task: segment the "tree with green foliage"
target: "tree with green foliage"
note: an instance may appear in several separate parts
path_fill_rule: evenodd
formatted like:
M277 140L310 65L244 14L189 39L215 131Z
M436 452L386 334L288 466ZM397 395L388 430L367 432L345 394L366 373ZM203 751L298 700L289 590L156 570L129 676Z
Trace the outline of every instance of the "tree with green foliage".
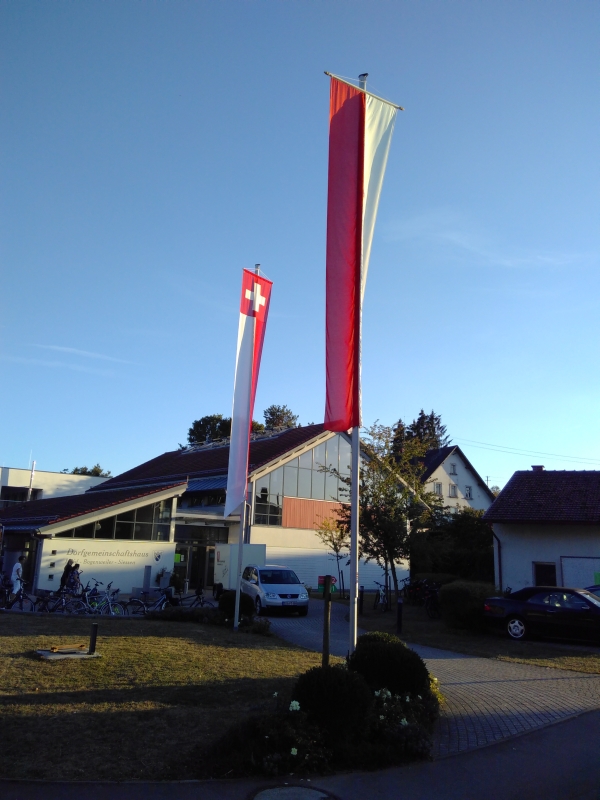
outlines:
M188 443L191 445L201 444L229 437L231 434L231 417L225 417L221 414L213 414L202 417L198 420L194 421L188 432ZM256 433L264 431L265 426L254 420L252 422L252 432Z
M328 548L330 553L335 557L337 566L338 576L338 589L342 590L340 561L347 558L349 554L350 541L348 528L337 521L330 518L326 518L321 521L319 526L315 531L317 536Z
M449 574L468 580L481 581L494 581L493 535L490 525L483 520L484 512L467 507L453 512L448 507L435 509L425 515L411 539L411 573L416 574L428 573Z
M110 471L105 471L98 463L94 467L90 468L86 466L80 467L76 467L71 470L65 469L61 472L69 474L108 478L112 476Z
M441 415L436 414L433 410L427 415L422 408L418 417L408 426L400 419L394 427L394 451L399 455L407 442L417 439L426 446L424 450L437 449L447 446L452 441L446 432L446 428L441 421Z
M297 426L298 415L294 415L292 411L285 405L281 406L277 405L271 405L264 411L265 429L272 430L281 427L292 428Z
M421 460L428 446L416 436L406 440L399 454L394 447L394 428L376 424L368 428L360 443L367 456L361 459L359 525L359 554L367 561L374 560L382 569L390 571L396 597L400 598L396 564L410 555L410 532L419 522L428 508L439 506L440 500L432 493L427 491L421 480L424 467ZM339 511L340 526L350 533L350 505L344 504ZM349 495L350 479L339 476L346 484L346 490Z

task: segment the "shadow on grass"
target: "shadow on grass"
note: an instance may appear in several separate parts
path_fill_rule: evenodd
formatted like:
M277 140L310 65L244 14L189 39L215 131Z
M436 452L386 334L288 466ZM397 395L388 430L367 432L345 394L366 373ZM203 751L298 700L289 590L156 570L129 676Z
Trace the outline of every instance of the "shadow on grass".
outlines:
M280 678L259 679L247 678L196 685L135 686L106 689L89 689L69 691L29 692L0 696L0 708L3 714L8 713L11 707L66 706L77 704L92 705L104 705L111 704L117 706L134 703L153 703L176 706L203 706L208 708L219 707L236 702L239 697L247 698L249 702L257 701L258 705L272 697L274 684L277 692L291 687L296 678Z
M0 750L0 774L3 778L57 780L152 780L185 779L193 776L185 765L187 754L199 745L208 745L241 718L253 713L274 709L277 702L272 693L277 690L279 697L287 697L295 678L231 680L202 686L175 686L33 693L0 697L3 729L7 732Z

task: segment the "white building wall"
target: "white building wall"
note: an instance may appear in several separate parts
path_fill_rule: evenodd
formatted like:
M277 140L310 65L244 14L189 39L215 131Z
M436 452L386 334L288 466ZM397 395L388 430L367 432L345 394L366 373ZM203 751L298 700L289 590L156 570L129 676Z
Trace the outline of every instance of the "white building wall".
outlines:
M318 585L318 579L320 575L330 574L337 578L338 574L336 560L325 545L321 542L312 530L253 525L251 531L251 543L256 544L265 544L267 548L267 563L284 565L294 569L301 581L316 590ZM368 592L376 589L375 581L384 582L383 570L374 562L366 563L362 558L359 563L359 585L364 585ZM404 561L396 565L398 581L408 577L409 571L408 561ZM345 559L340 560L340 566L344 574L344 586L349 591L350 571Z
M444 505L461 508L471 508L485 511L491 506L492 501L487 493L481 486L478 478L465 463L459 454L455 453L448 457L434 472L427 482L427 489L433 492L435 483L442 483L442 498ZM457 486L457 497L450 497L450 484ZM465 493L467 485L471 487L472 493L472 499L468 500ZM451 464L455 464L456 474L451 474Z
M61 473L36 470L34 474L33 488L41 491L36 499L45 499L53 497L82 494L90 488L99 485L108 479L106 478ZM9 486L13 488L29 488L31 471L26 469L3 467L0 470L0 486Z
M524 525L494 523L494 532L501 542L502 576L503 589L510 585L513 591L524 587L534 585L534 562L556 564L557 585L564 585L563 566L562 558L590 558L590 580L585 585L594 584L594 560L600 557L600 526L536 524ZM498 565L496 556L496 583L499 583Z

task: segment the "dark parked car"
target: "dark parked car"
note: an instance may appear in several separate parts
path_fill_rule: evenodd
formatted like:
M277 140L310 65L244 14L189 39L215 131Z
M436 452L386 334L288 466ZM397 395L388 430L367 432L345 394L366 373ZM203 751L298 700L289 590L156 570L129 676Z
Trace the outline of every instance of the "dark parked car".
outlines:
M533 586L514 592L507 596L486 598L484 605L484 616L490 624L504 629L513 640L522 640L530 634L560 638L591 639L600 644L600 598L588 590L557 587Z

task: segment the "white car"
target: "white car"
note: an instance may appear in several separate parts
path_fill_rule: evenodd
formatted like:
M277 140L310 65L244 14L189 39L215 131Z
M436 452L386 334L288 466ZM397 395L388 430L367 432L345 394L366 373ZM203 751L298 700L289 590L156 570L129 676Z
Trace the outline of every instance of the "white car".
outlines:
M295 572L287 567L279 565L268 565L264 566L248 565L243 571L241 583L241 590L253 599L257 616L264 610L276 608L297 611L301 617L307 615L309 598L307 590L298 578Z

